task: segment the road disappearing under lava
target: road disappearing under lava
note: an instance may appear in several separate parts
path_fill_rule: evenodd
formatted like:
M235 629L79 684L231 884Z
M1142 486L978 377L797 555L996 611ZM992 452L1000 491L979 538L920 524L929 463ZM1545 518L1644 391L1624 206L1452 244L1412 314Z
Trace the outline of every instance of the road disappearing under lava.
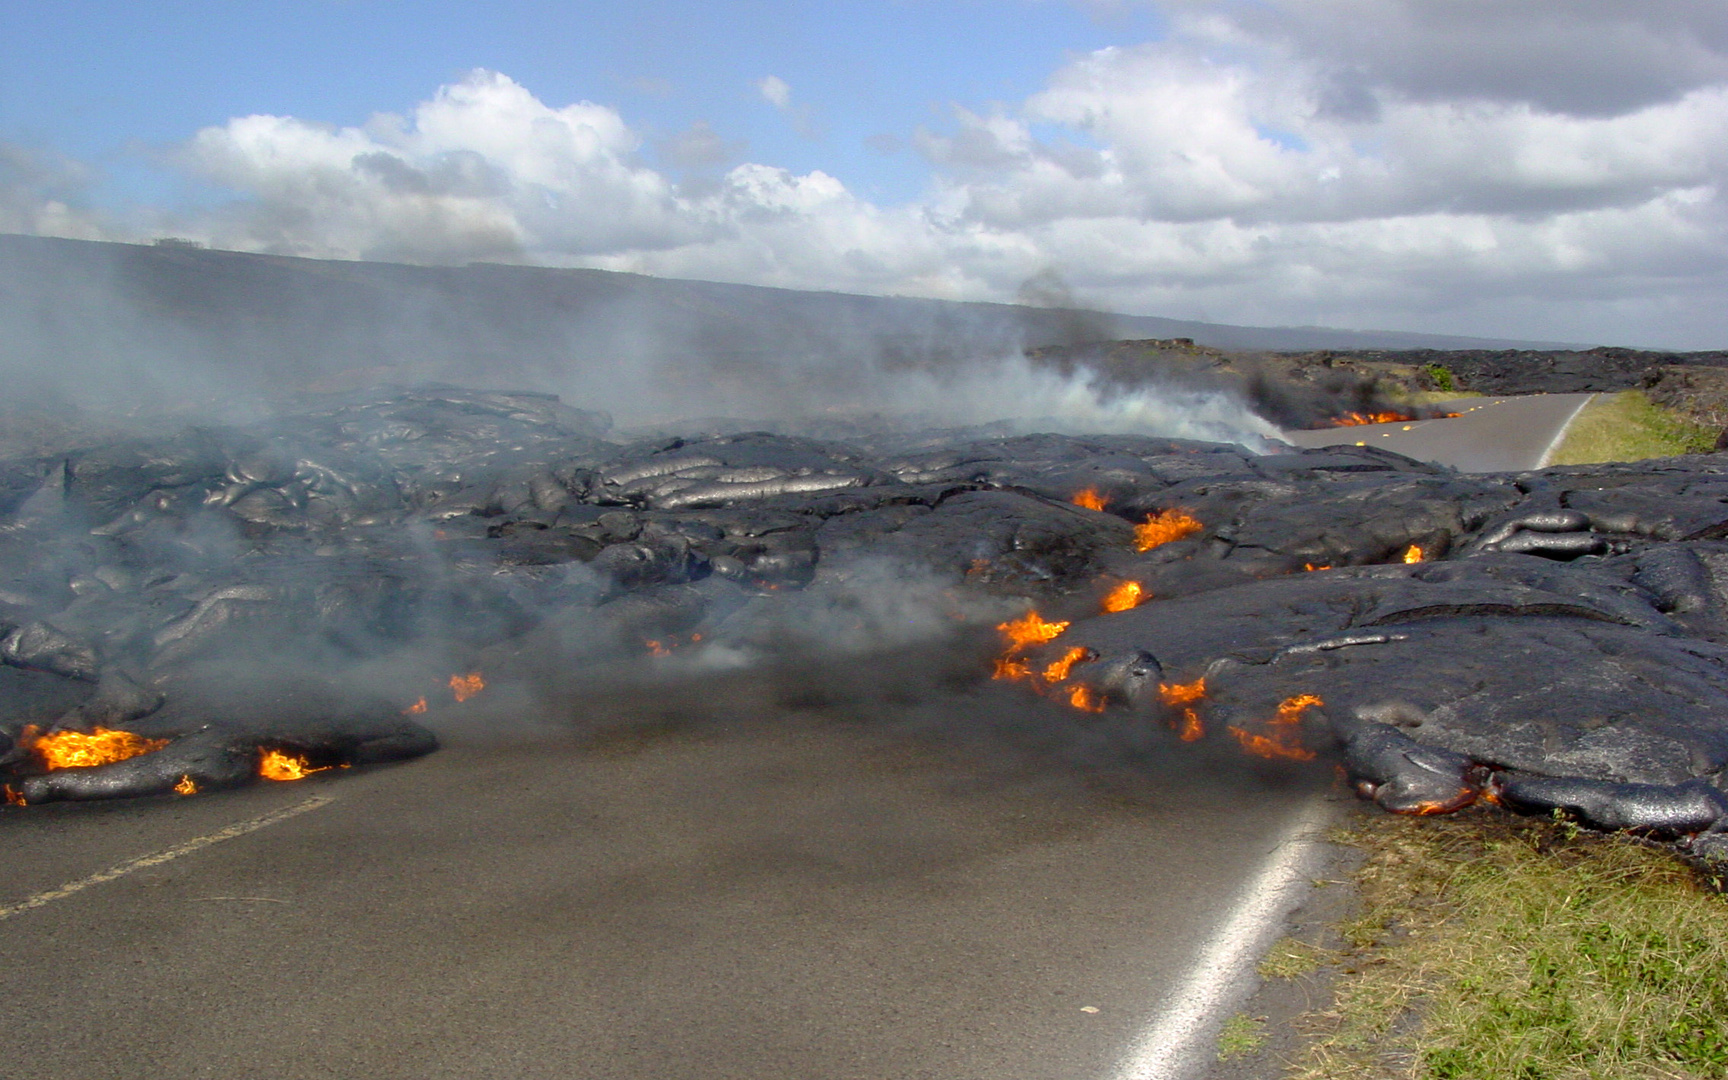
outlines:
M4 906L55 894L0 921L8 955L0 983L15 1008L0 1033L0 1052L43 1080L162 1075L420 1078L1106 1077L1201 1076L1214 1017L1182 1020L1178 997L1232 1007L1230 993L1195 993L1195 965L1219 966L1214 944L1278 858L1295 825L1331 813L1330 774L1239 763L1213 771L1193 758L1091 776L1048 748L991 750L787 705L745 676L628 705L642 712L615 740L578 743L555 725L484 739L485 723L440 727L446 750L412 764L168 803L53 803L7 821ZM1557 398L1529 405L1512 399L1370 443L1413 453L1416 434L1438 431L1475 454L1508 439L1514 468L1531 468L1582 402ZM1014 707L1015 689L993 684L920 706L960 714ZM1379 431L1301 433L1354 443ZM1263 903L1255 917L1278 919L1284 905Z
M1378 447L1424 461L1448 465L1465 472L1493 472L1530 470L1544 467L1570 423L1594 394L1554 394L1513 397L1464 398L1445 406L1459 410L1460 416L1429 420L1286 432L1284 439L1302 448L1345 445Z

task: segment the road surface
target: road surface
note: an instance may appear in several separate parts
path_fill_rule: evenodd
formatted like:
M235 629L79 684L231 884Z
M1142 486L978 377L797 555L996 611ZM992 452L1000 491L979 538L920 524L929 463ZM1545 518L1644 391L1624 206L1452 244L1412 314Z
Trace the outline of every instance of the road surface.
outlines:
M1444 405L1462 412L1457 418L1286 432L1284 439L1304 448L1344 444L1373 445L1421 460L1449 465L1466 472L1518 471L1541 468L1565 427L1593 396L1587 393L1490 398L1468 398Z
M188 799L1 809L0 964L0 1074L51 1080L213 1077L570 1080L1160 1078L1205 1072L1206 1039L1241 987L1239 952L1273 932L1287 904L1265 892L1271 866L1294 874L1293 837L1330 810L1329 772L1288 773L1143 740L1104 721L1085 721L1033 746L1012 737L1014 710L1031 708L1013 688L986 686L880 709L876 722L823 704L790 707L744 674L711 688L609 700L608 738L594 739L583 702L567 702L569 717L526 725L503 699L437 718L448 748L417 763ZM1481 404L1459 420L1294 435L1303 445L1358 440L1465 463L1531 467L1584 396Z
M1264 782L1246 771L1221 784L1188 767L1095 787L1044 755L967 748L808 715L771 722L745 718L598 747L549 737L493 742L471 735L435 756L405 766L150 805L48 805L6 814L4 905L55 891L127 861L262 819L270 823L41 903L0 920L0 993L10 1005L0 1032L0 1074L51 1080L146 1077L591 1078L964 1078L1112 1076L1234 892L1264 863L1325 775L1306 783Z

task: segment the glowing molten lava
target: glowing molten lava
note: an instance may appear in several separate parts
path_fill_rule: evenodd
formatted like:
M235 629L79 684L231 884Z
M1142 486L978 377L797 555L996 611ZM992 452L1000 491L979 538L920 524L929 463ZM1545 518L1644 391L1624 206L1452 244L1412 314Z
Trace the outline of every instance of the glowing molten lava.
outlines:
M404 712L405 715L417 715L425 713L428 709L427 699L422 695L411 705Z
M1085 647L1076 646L1069 649L1058 659L1047 666L1041 675L1047 682L1054 683L1066 680L1074 666L1078 663L1094 658L1095 654Z
M458 703L464 702L480 693L486 686L482 676L478 671L464 675L452 675L449 680L449 687L455 699Z
M307 757L291 754L277 750L265 750L261 752L258 768L259 777L275 781L290 781L299 780L317 772L325 771L332 766L312 767Z
M1422 562L1426 558L1423 550L1419 545L1412 544L1405 551L1402 556L1402 561L1407 564L1413 564Z
M1101 512L1105 509L1106 501L1100 493L1094 488L1087 488L1073 495L1071 502L1075 505Z
M645 644L651 656L661 657L671 655L671 649L658 640L645 640Z
M1035 670L1029 660L1021 654L1036 646L1048 643L1063 633L1070 623L1044 621L1035 610L1021 618L1000 624L997 628L1003 637L1007 648L995 662L993 678L1028 681L1037 692L1044 693L1045 684L1053 686L1068 679L1075 665L1097 659L1097 652L1082 646L1071 647L1040 670ZM1102 712L1105 704L1101 695L1082 683L1067 688L1064 699L1073 707L1089 712Z
M1149 515L1144 523L1134 526L1136 551L1143 552L1200 531L1203 527L1202 523L1181 509L1172 509Z
M1318 696L1305 694L1289 698L1280 703L1265 735L1254 734L1233 725L1227 729L1248 752L1264 758L1304 761L1311 760L1317 755L1300 745L1300 723L1305 710L1324 704Z
M169 739L151 739L129 732L96 727L91 733L72 731L57 732L35 738L31 748L46 770L106 765L158 750L168 745Z
M1146 596L1142 585L1135 581L1124 581L1110 592L1103 600L1103 611L1107 613L1121 612L1132 609L1150 597Z
M1179 738L1186 743L1196 741L1204 736L1204 728L1194 704L1204 699L1206 692L1204 677L1187 684L1159 684L1160 700L1169 707L1181 710L1182 718L1177 730Z
M1379 412L1353 412L1329 421L1330 426L1340 427L1400 422L1415 420L1416 416L1395 411L1381 411Z
M1102 712L1105 706L1102 697L1083 684L1077 684L1070 689L1068 703L1074 708L1088 712Z
M1070 624L1066 621L1058 622L1045 622L1034 609L1019 619L999 624L997 630L1003 634L1009 652L1018 652L1053 640L1064 632Z
M1030 648L1049 642L1066 630L1068 622L1045 622L1034 609L1021 618L998 624L997 629L1003 636L1006 648L995 664L993 678L1012 680L1029 679L1033 673L1027 661L1018 655Z
M28 804L22 795L9 785L4 785L3 790L5 802L10 805L19 806L24 806Z
M175 784L173 789L177 795L188 796L199 793L196 783L187 775L183 774L179 781Z

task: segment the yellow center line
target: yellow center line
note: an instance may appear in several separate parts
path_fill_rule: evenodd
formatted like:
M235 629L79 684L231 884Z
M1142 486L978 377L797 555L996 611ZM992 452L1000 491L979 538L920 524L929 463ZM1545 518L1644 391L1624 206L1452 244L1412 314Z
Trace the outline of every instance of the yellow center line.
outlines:
M107 883L134 871L159 865L220 842L238 837L328 804L334 800L330 797L321 795L258 817L230 825L215 832L189 840L170 848L130 860L91 875L34 895L22 901L0 908L0 921L76 893L93 886Z

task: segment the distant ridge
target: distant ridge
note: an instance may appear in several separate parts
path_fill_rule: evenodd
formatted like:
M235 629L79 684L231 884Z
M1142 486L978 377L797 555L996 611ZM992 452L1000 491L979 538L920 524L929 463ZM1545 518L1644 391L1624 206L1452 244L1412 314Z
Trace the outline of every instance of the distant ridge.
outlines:
M567 371L671 369L691 362L724 371L773 363L926 367L1024 348L1116 338L1187 338L1215 348L1256 351L1437 348L1458 349L1552 347L1552 343L1311 327L1265 328L1004 304L858 295L663 278L588 269L561 269L482 263L456 267L327 260L209 250L181 243L139 245L0 234L0 361L10 380L164 370L245 378L256 388L301 386L337 372L375 371L457 381L552 385Z

